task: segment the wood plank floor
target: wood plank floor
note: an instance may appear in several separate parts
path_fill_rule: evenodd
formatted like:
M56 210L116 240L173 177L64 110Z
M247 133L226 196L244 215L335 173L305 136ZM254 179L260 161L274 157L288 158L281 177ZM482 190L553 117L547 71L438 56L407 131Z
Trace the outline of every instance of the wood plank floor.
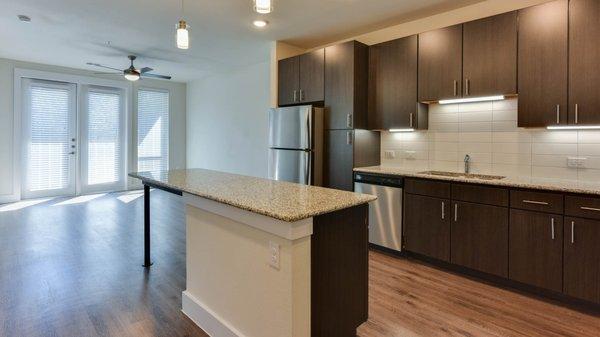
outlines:
M142 194L120 194L26 202L10 205L0 205L0 337L73 336L207 336L180 312L181 292L185 287L185 231L182 202L179 197L159 191L152 191L153 257L156 263L148 273L142 267ZM358 330L359 337L405 336L600 336L600 317L575 311L526 296L481 283L416 262L372 252L370 256L370 320Z

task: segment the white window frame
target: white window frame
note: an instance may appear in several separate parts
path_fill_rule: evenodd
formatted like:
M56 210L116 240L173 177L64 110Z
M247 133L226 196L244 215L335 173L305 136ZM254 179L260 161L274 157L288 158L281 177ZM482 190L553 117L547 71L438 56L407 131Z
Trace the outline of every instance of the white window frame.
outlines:
M21 173L22 161L21 155L22 141L22 119L23 111L22 100L23 78L27 78L51 81L72 83L77 85L77 98L78 102L77 121L81 120L80 111L81 102L80 87L82 85L101 86L118 88L124 90L123 98L124 96L125 115L124 136L126 140L130 140L130 131L132 128L132 115L131 117L132 106L131 97L132 87L129 82L97 78L89 76L74 75L20 68L14 68L14 83L13 102L14 106L13 123L13 193L2 200L6 202L17 201L22 198L22 177ZM124 170L125 176L130 167L129 162L131 152L128 143L127 141L124 148ZM80 179L78 176L76 180L77 184L76 193L81 194L80 183ZM124 179L123 190L127 189L127 179ZM80 171L78 167L76 171L78 175ZM77 162L80 162L78 157Z
M161 88L141 86L136 89L134 97L136 109L135 121L135 125L133 147L134 147L133 151L134 155L132 159L132 167L135 167L135 171L139 171L138 165L139 157L138 151L139 143L138 145L139 129L138 121L139 117L139 91L150 91L162 93L167 93L169 97L168 114L168 142L169 142L167 150L168 152L168 160L167 165L170 170L171 166L171 146L172 110L172 98L173 96L171 90L166 88Z

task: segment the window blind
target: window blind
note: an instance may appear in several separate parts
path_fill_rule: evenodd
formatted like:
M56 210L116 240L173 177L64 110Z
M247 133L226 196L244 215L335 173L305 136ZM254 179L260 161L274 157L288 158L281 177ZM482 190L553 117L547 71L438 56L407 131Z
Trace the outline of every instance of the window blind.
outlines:
M169 156L169 93L165 91L146 90L140 89L138 92L137 139L138 161L138 171L151 171L168 170Z
M29 138L27 158L27 187L29 191L37 191L61 189L68 187L70 180L70 124L71 107L70 100L70 90L66 85L63 89L60 85L47 85L42 82L31 82L29 89L28 103L29 107Z
M121 94L117 91L114 92L90 89L87 94L87 163L88 167L87 174L87 185L114 183L120 181L122 159L121 161L121 140L120 133L122 129L121 122Z

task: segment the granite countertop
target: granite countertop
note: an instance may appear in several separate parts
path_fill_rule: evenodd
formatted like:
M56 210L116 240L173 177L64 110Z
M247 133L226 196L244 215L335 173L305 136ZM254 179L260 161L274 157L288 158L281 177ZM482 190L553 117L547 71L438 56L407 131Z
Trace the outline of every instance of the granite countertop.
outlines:
M373 166L369 167L362 167L353 169L356 172L371 173L396 176L423 178L435 180L470 183L530 189L582 194L600 195L600 183L575 181L567 181L558 179L508 176L502 179L492 180L472 178L443 176L420 173L427 170L420 170L418 171L389 166Z
M292 222L367 203L376 199L373 195L355 193L321 187L311 186L227 173L203 169L185 169L153 172L138 172L130 173L129 176L140 179L149 183L187 193L288 222Z

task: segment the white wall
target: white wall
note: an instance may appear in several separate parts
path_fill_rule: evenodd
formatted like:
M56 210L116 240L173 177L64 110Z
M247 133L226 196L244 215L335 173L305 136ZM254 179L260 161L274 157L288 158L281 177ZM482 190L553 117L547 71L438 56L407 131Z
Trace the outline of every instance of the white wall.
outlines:
M267 177L268 111L270 104L270 61L265 61L233 72L213 74L209 77L188 83L187 90L188 107L187 120L187 164L189 168L205 168L260 177Z
M565 181L596 182L600 180L600 130L564 130L528 129L517 127L518 99L510 99L501 101L443 105L432 104L429 110L429 130L407 133L396 133L382 132L381 148L382 154L382 166L396 166L417 170L444 170L459 171L464 169L463 157L468 153L471 157L473 173L484 173ZM567 167L567 157L578 157L585 158L584 167L578 168ZM385 157L385 151L393 151L396 157L392 159Z
M0 191L0 203L14 200L13 163L13 148L14 86L14 69L19 68L74 75L98 77L93 75L93 72L82 70L46 65L18 61L0 58ZM169 90L171 94L170 149L170 167L175 168L184 168L186 164L185 148L186 144L185 134L186 104L186 84L145 79L132 85L132 96L137 97L137 87L161 88ZM131 97L134 102L132 110L132 117L135 121L137 117L137 106ZM132 132L132 142L136 139L136 133ZM117 77L112 79L122 80Z

